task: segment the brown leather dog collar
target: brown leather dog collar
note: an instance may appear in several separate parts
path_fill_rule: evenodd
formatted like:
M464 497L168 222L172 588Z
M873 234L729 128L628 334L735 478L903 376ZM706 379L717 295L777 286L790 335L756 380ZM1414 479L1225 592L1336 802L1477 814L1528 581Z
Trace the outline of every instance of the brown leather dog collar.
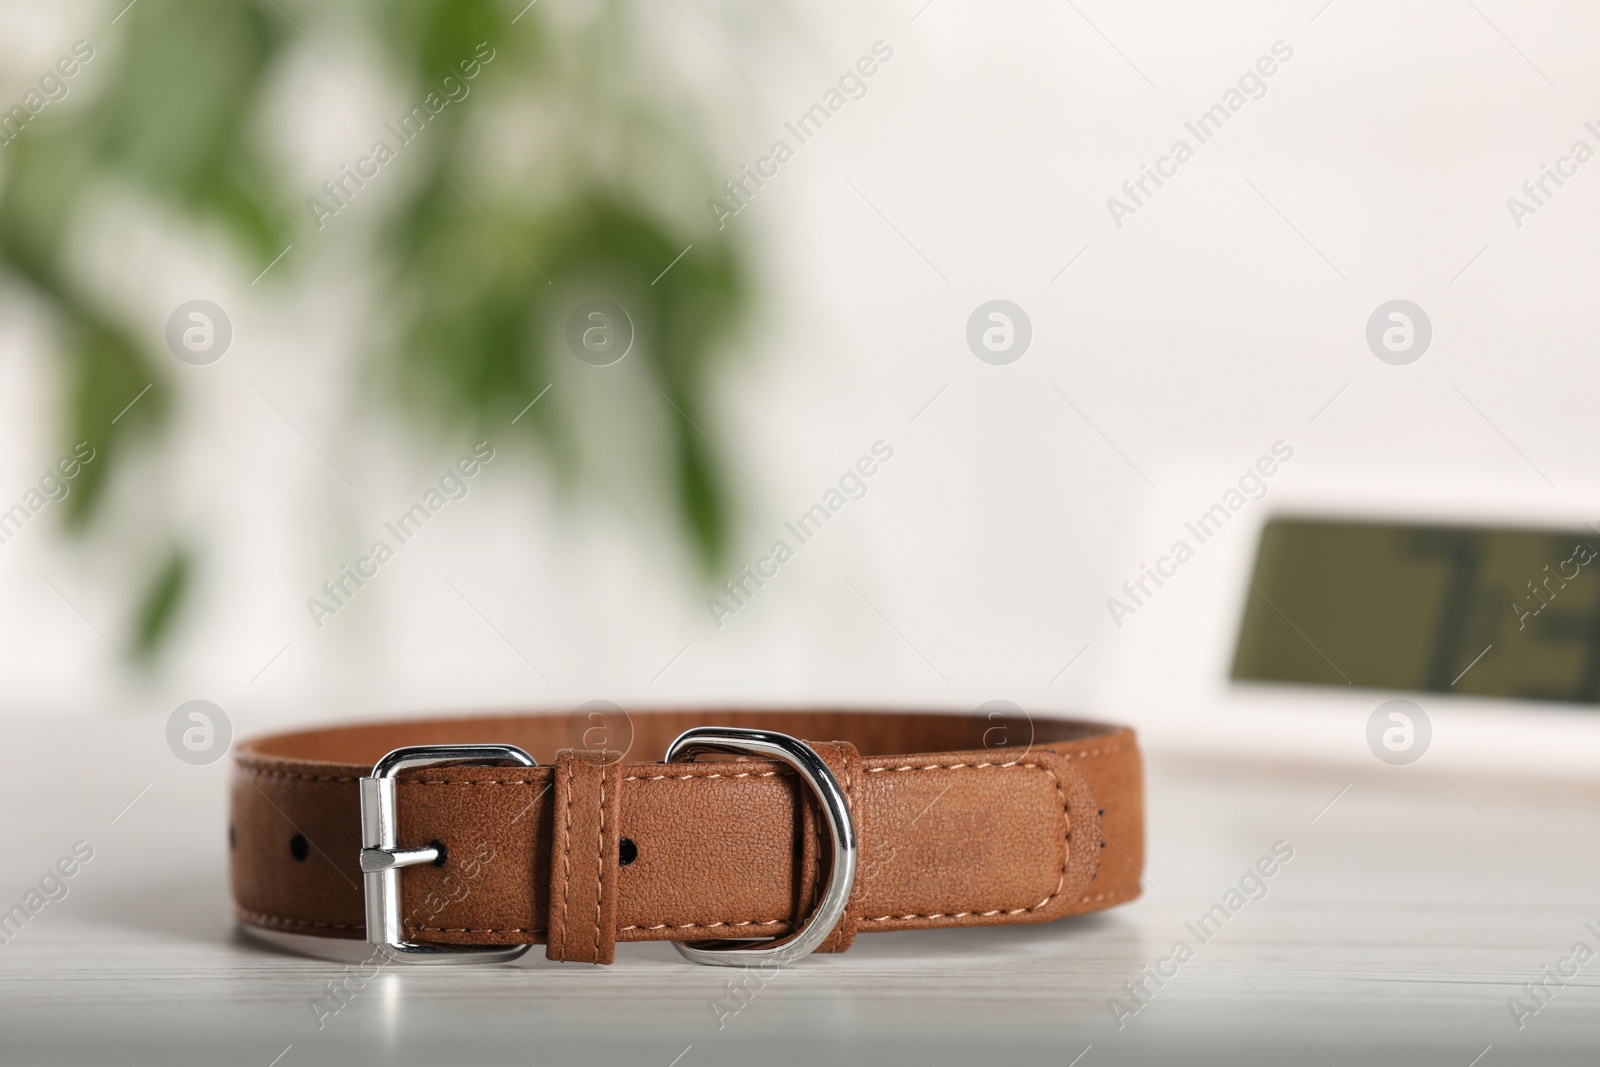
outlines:
M550 959L610 963L616 941L675 940L712 949L729 940L794 939L834 891L840 905L816 951L844 951L859 932L1040 922L1112 906L1137 897L1143 858L1142 771L1134 734L1127 728L1036 716L996 734L994 716L882 712L666 711L628 714L631 755L574 748L573 715L564 713L401 721L287 732L242 743L236 751L230 815L231 877L237 917L248 931L372 941L399 959L403 941L418 958L469 961L510 957L505 947L546 943ZM663 752L680 733L709 724L749 737L806 738L800 755L826 768L808 777L802 760L741 755L713 762L634 762L639 754ZM403 746L429 746L437 761L372 777L386 754ZM513 746L527 754L512 764L493 751L443 750L452 746ZM830 825L826 790L839 796L843 828ZM381 936L382 907L391 909L391 936Z

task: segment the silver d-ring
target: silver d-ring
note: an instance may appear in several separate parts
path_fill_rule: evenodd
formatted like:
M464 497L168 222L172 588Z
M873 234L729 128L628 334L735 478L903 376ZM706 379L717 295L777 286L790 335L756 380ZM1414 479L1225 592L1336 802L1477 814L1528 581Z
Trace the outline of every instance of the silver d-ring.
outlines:
M672 742L665 757L668 762L702 753L749 755L780 761L793 768L809 786L821 805L833 843L828 885L815 912L794 932L778 939L762 941L673 942L678 951L694 962L709 965L741 967L772 962L784 965L815 950L831 933L845 913L857 871L858 849L855 828L843 790L826 763L805 743L788 735L771 731L709 726L689 729Z

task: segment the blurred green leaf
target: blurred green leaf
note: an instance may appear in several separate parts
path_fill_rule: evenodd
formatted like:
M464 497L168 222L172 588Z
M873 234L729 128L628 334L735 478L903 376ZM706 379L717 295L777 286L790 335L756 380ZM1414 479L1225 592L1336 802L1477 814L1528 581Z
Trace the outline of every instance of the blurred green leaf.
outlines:
M127 37L118 50L110 85L83 123L101 171L118 182L134 183L184 211L220 222L256 256L274 256L287 242L286 207L293 199L251 141L252 122L262 100L270 64L294 30L271 4L202 0L145 0L129 14Z
M137 345L126 330L102 321L80 308L67 305L70 327L65 349L70 358L71 410L68 419L70 442L88 442L96 451L95 460L82 468L76 490L67 500L67 521L70 528L81 530L90 521L121 459L122 445L129 432L165 425L169 410L168 396L155 384L157 377L148 355Z
M285 281L319 249L294 232L309 225L305 199L323 194L290 181L275 147L261 142L262 116L276 76L292 58L334 65L314 41L330 31L361 34L378 48L407 95L385 109L401 115L453 77L470 85L467 97L442 109L385 170L405 170L403 198L361 198L363 212L378 212L373 267L381 298L364 335L376 339L370 358L393 388L399 415L442 431L504 425L550 382L551 338L561 335L556 295L565 284L595 281L643 296L637 319L655 332L638 349L656 386L675 408L667 422L680 517L695 555L707 569L725 560L732 525L725 465L697 430L714 422L704 400L717 349L747 301L745 274L734 248L717 232L685 234L631 188L618 163L600 164L590 141L678 152L691 172L709 167L692 129L663 103L663 86L636 86L627 5L608 1L556 29L531 5L517 19L495 0L340 0L322 6L279 0L142 0L118 22L121 41L96 43L102 90L89 107L51 108L3 148L5 185L0 192L0 268L27 286L58 321L68 401L61 428L72 444L86 439L97 450L66 510L70 530L92 530L133 441L160 450L176 395L163 378L182 372L158 350L161 343L115 313L110 295L66 267L65 252L86 223L81 207L106 191L141 197L233 239L245 263L266 265L292 241L308 247L278 268L274 281ZM481 161L492 136L482 119L498 103L583 115L580 139L556 132L539 148L540 180L486 185ZM152 655L172 631L192 579L194 552L174 547L133 608L136 647ZM559 471L575 471L577 445L546 404L522 424ZM694 250L651 285L692 240ZM170 544L189 542L183 531L171 531Z
M193 557L182 549L173 549L147 586L136 609L132 649L135 658L148 660L154 655L176 621L179 607L188 588L193 568Z

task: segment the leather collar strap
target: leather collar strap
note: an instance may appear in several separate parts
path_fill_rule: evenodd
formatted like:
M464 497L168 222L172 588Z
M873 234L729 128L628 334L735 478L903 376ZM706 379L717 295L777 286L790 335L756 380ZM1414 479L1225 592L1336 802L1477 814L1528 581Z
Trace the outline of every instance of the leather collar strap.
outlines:
M550 959L610 963L616 941L749 939L785 935L811 915L828 879L829 837L816 804L790 767L773 761L638 762L693 726L712 725L777 731L807 740L842 786L859 842L859 866L845 914L819 951L844 951L858 932L1039 922L1109 907L1138 897L1143 855L1142 771L1134 733L1118 726L1034 717L1007 746L991 747L995 722L979 716L902 713L716 711L632 712L630 756L572 750L570 713L413 720L297 731L259 738L237 746L231 794L231 877L237 918L249 927L347 940L365 937L360 781L387 752L403 746L481 743L515 744L539 760L540 767L447 765L404 771L396 786L401 847L444 846L443 861L400 870L407 940L473 946L545 944Z

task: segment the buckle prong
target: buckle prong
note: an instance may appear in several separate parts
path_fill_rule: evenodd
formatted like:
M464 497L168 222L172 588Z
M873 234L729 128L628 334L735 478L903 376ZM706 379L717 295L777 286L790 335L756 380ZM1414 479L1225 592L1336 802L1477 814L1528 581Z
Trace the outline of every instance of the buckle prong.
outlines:
M360 868L366 874L391 869L437 862L440 854L438 849L429 846L424 848L407 850L402 849L390 850L379 848L362 848L360 855Z

